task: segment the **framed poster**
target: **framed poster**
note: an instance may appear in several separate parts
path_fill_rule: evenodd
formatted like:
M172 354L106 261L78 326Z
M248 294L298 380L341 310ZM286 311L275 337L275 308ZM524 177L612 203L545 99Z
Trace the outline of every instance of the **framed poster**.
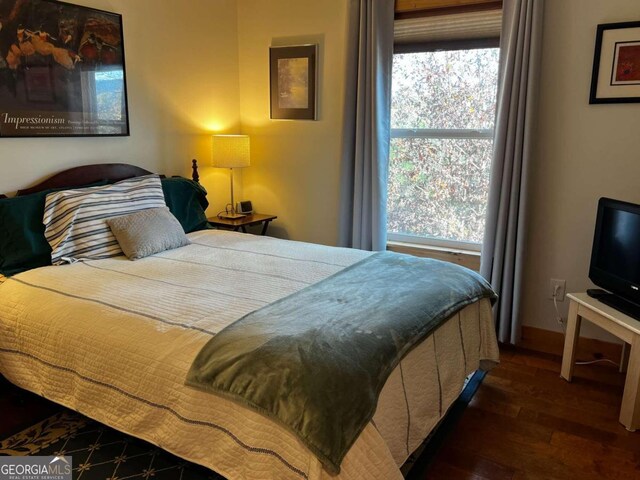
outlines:
M122 18L117 14L52 0L0 0L0 137L64 137L87 136L129 136L129 130Z
M590 98L590 104L615 103L635 103L640 102L640 21L632 22L605 24L598 25L597 32Z
M308 45L277 47L270 47L270 93L271 119L316 120L316 88L317 54L318 46L314 45Z

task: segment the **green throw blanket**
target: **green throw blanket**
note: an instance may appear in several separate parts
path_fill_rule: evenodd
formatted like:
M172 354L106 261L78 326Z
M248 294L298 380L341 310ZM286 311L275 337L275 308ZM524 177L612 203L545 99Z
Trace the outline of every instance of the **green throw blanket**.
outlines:
M468 269L449 263L386 252L376 254L322 281L247 315L221 331L206 344L195 359L187 378L187 384L231 399L273 419L292 431L320 460L327 472L339 474L341 461L375 413L379 395L390 373L410 350L456 312L482 298L496 299L496 295L484 279Z

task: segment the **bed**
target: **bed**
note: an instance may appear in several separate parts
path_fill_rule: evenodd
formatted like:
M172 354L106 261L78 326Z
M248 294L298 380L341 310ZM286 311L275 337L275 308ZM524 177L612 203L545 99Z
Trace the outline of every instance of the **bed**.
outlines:
M121 257L77 263L60 267L47 266L26 271L0 282L0 373L17 386L40 395L126 433L148 441L183 458L209 468L230 479L401 479L400 467L439 422L459 394L468 375L481 367L490 368L499 359L489 298L481 300L462 308L408 353L392 371L380 394L375 413L344 458L339 475L332 475L291 431L257 412L228 399L186 386L184 381L196 355L213 336L242 317L330 277L369 257L372 253L209 229L189 233L190 245L133 262ZM57 179L62 188L91 183L99 178L111 178L107 169L95 177L82 174L71 181ZM130 170L124 177L146 173Z

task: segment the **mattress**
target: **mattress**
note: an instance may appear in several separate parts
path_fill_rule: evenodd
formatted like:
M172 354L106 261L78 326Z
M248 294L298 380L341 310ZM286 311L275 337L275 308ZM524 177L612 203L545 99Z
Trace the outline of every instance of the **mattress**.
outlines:
M195 356L210 337L244 315L321 280L365 258L370 252L329 247L223 231L208 231L189 234L192 245L133 262L122 257L33 270L13 277L0 285L0 372L11 382L133 436L139 437L190 461L206 466L230 479L402 479L399 468L428 435L459 394L467 375L483 365L488 366L499 360L489 300L482 300L463 309L409 353L392 373L381 394L375 415L344 459L340 475L332 478L293 434L259 414L223 398L184 386L186 374Z

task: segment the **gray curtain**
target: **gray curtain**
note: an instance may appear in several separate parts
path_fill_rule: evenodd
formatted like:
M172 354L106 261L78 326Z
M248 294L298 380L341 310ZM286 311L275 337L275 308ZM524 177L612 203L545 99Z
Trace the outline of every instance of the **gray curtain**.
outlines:
M349 0L348 67L346 93L345 128L343 140L343 163L341 182L340 241L342 246L371 250L386 250L386 211L390 124L391 82L393 47L394 2L390 0Z
M535 118L536 97L538 86L543 14L543 0L503 0L503 25L501 39L501 55L494 151L485 237L482 251L481 274L490 281L500 298L495 310L498 337L501 342L516 343L520 338L520 303L523 270L526 204Z

